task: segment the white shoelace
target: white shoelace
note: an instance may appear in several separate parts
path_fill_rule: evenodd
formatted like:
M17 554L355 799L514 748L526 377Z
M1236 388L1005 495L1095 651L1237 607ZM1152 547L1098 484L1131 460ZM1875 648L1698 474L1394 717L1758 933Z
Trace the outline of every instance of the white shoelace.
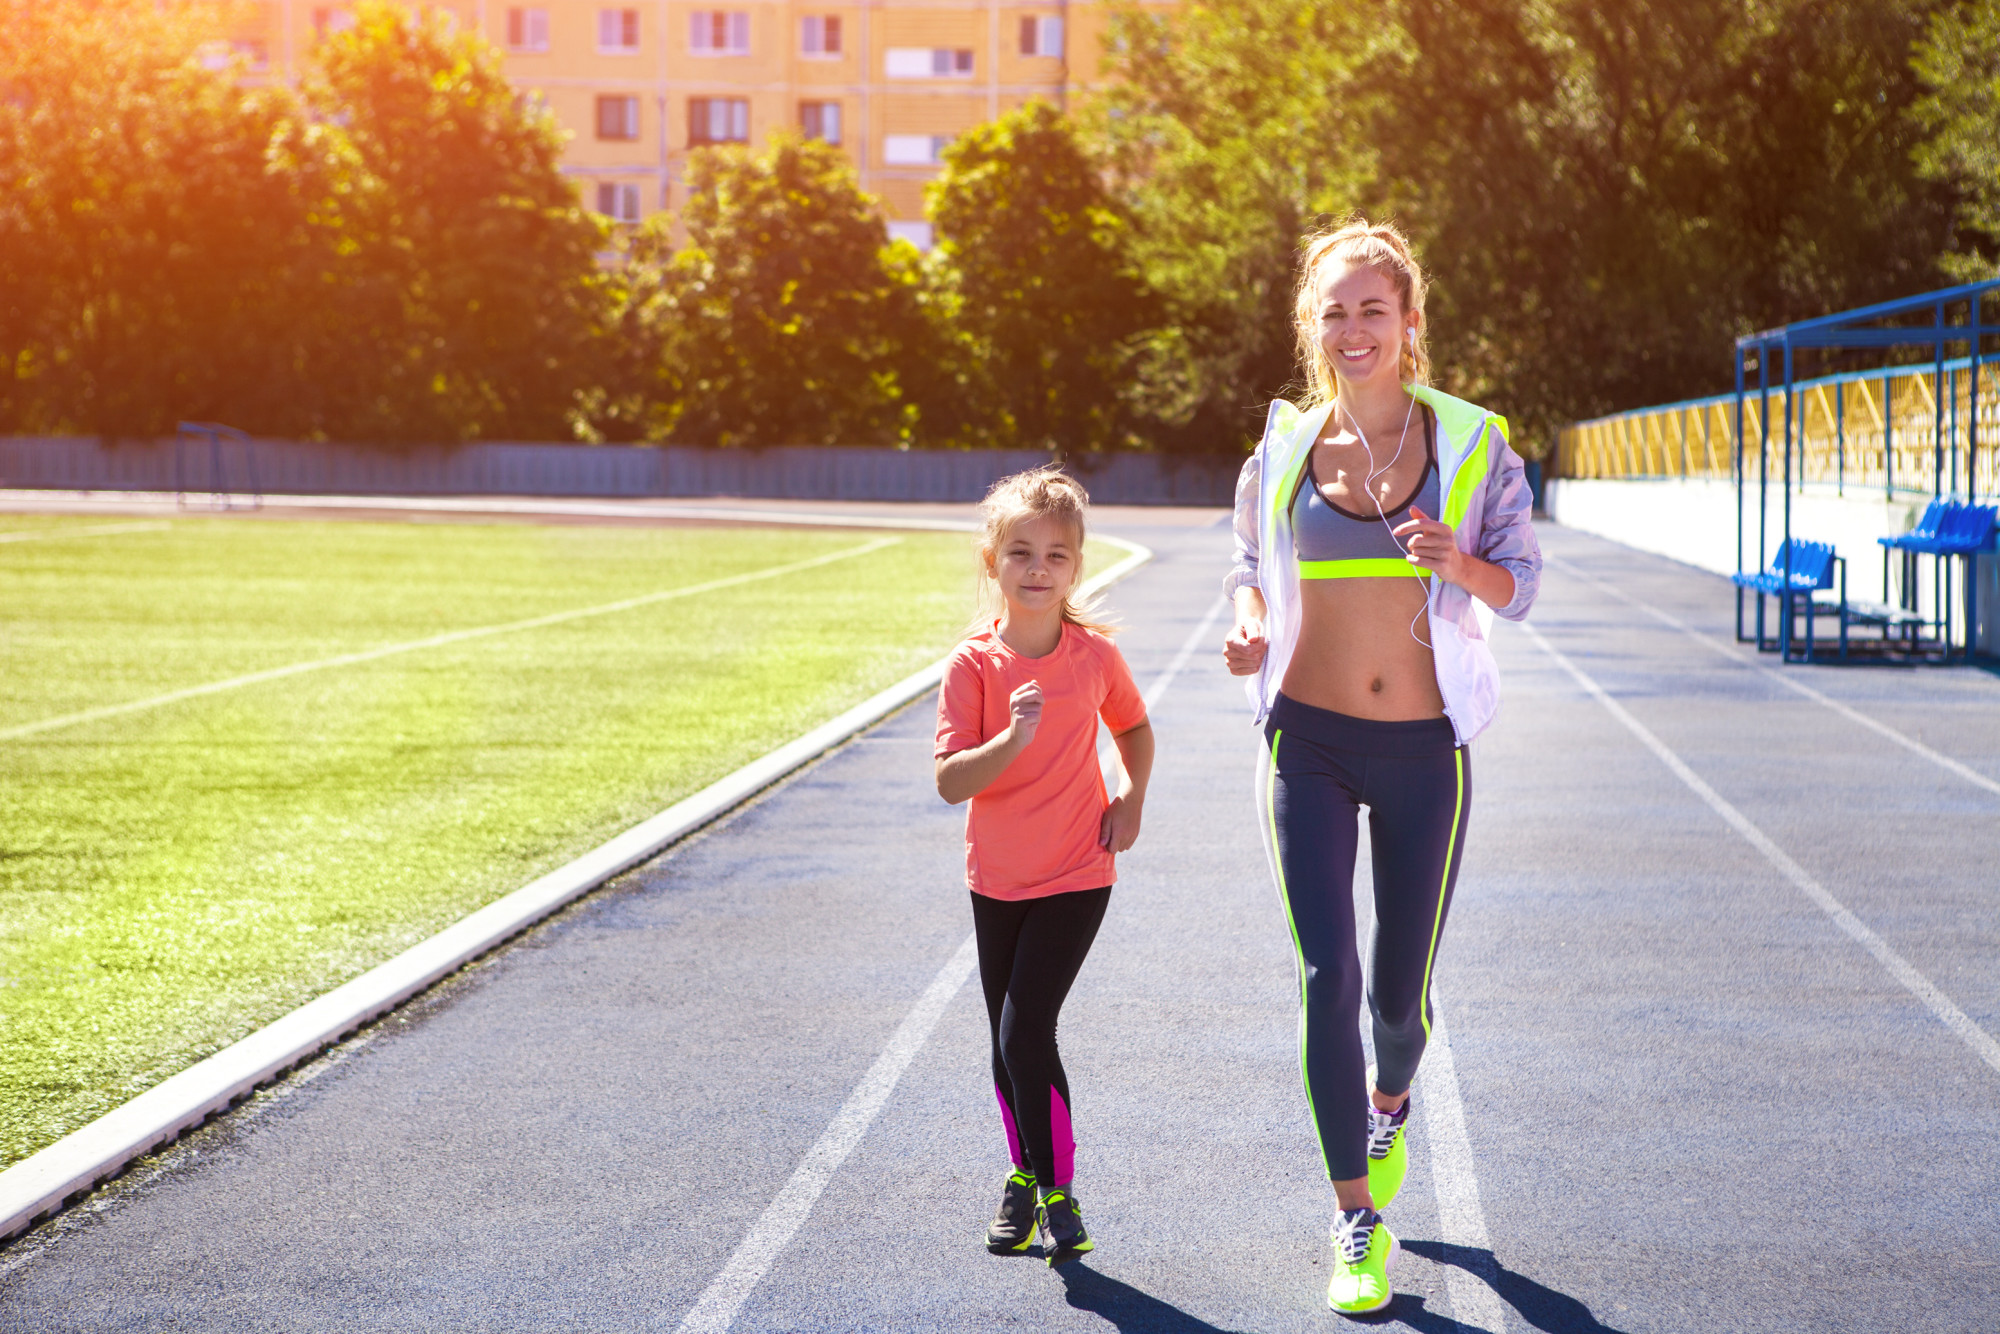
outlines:
M1405 1122L1409 1105L1407 1101L1397 1112L1391 1113L1370 1106L1370 1126L1367 1153L1370 1158L1379 1160L1387 1157L1393 1147L1396 1132Z
M1372 1210L1359 1209L1352 1211L1342 1211L1337 1216L1330 1239L1336 1253L1343 1262L1351 1265L1361 1262L1368 1254L1374 1227L1379 1218Z

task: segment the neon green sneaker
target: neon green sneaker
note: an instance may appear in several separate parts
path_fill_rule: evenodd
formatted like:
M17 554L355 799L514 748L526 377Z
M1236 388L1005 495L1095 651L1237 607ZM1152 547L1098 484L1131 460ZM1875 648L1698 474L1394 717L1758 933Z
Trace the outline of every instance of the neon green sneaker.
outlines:
M1010 1174L1003 1189L1003 1198L987 1233L986 1244L989 1251L996 1254L1015 1254L1027 1251L1034 1240L1037 1216L1036 1199L1036 1181L1033 1173L1023 1168L1015 1168Z
M1094 1244L1083 1224L1079 1205L1068 1186L1045 1189L1040 1192L1038 1212L1046 1264L1052 1267L1067 1263L1094 1249Z
M1370 1124L1367 1147L1369 1193L1377 1209L1385 1208L1393 1202L1400 1190L1407 1171L1408 1162L1405 1130L1413 1099L1408 1097L1396 1113L1385 1113L1369 1105Z
M1393 1297L1387 1274L1399 1251L1399 1243L1374 1209L1342 1210L1333 1226L1330 1239L1333 1247L1332 1274L1328 1289L1328 1306L1344 1315L1361 1315L1379 1311L1388 1306Z

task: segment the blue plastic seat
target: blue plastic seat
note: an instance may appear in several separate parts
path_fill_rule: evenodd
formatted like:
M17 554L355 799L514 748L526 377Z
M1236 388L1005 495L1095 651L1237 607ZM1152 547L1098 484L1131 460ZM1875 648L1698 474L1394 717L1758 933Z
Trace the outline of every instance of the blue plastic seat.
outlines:
M1924 551L1928 549L1927 544L1936 540L1947 511L1952 507L1952 503L1941 499L1935 499L1928 503L1922 515L1910 532L1897 536L1876 538L1879 544L1888 549L1911 551Z
M1768 569L1760 573L1739 573L1732 575L1732 581L1739 587L1766 594L1806 593L1833 588L1835 552L1831 544L1793 538L1781 550ZM1788 562L1790 567L1789 582L1785 573Z
M1947 511L1932 550L1941 555L1971 555L1993 550L1996 522L2000 518L2000 510L1993 506L1977 506L1969 504L1954 504Z
M1940 498L1929 503L1917 525L1908 534L1876 540L1884 548L1883 595L1886 604L1890 586L1889 551L1901 552L1904 572L1903 611L1915 612L1916 558L1925 554L1941 560L1952 557L1967 558L1994 550L1996 527L2000 527L2000 508ZM1949 642L1952 610L1948 599L1941 598L1934 616L1928 619L1935 627L1946 658L1950 656ZM1977 583L1969 568L1964 580L1966 626L1977 625ZM1943 581L1948 577L1941 571L1937 577Z
M1780 550L1769 569L1759 573L1740 572L1730 576L1738 589L1757 592L1756 641L1761 651L1766 645L1764 597L1777 596L1780 608L1780 633L1776 647L1788 661L1791 657L1791 627L1795 606L1802 601L1806 619L1805 657L1809 662L1815 658L1815 613L1822 609L1838 616L1839 627L1839 655L1847 658L1850 614L1847 598L1844 562L1831 544L1792 538ZM1837 600L1822 608L1815 603L1813 592L1836 589ZM1741 591L1738 595L1738 636L1741 640Z

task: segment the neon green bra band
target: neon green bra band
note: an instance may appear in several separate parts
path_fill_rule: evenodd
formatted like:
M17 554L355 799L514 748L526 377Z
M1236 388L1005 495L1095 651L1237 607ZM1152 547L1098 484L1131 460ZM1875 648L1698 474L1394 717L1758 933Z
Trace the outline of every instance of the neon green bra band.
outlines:
M1302 560L1298 562L1299 577L1304 580L1391 577L1407 576L1421 578L1426 577L1429 572L1401 558L1358 558L1314 561Z

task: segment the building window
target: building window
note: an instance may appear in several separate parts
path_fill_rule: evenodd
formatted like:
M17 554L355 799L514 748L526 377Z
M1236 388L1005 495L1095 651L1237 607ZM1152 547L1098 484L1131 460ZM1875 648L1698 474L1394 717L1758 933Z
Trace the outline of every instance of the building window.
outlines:
M957 77L970 78L973 74L973 51L969 49L937 48L889 48L885 53L885 76L891 79Z
M890 239L907 241L921 251L927 252L932 249L934 243L933 224L922 221L891 221L886 224Z
M1019 50L1021 55L1062 58L1063 52L1063 20L1058 17L1026 18L1020 19L1020 32Z
M748 55L750 51L749 13L743 12L696 10L690 14L690 52L702 55Z
M597 212L615 221L623 223L636 223L641 221L640 186L635 184L624 184L605 182L597 185Z
M639 11L635 9L600 9L598 13L598 48L601 53L636 53L640 45Z
M313 9L312 18L315 35L320 38L350 29L355 25L355 16L350 10L322 7Z
M837 145L841 143L841 104L836 101L805 101L800 104L800 122L805 137Z
M599 96L596 100L596 119L597 137L602 140L636 140L640 137L639 120L639 98L635 96Z
M689 102L689 145L749 142L749 121L748 100L741 98L692 98Z
M810 15L802 18L801 50L804 55L827 57L840 55L842 51L842 34L840 17L836 15Z
M885 165L933 165L941 161L943 152L954 139L952 135L924 135L892 134L885 136L883 158Z
M252 70L263 70L268 68L269 62L268 48L265 42L259 39L236 39L231 44L232 52L243 59Z
M507 12L507 42L509 50L516 53L546 53L549 48L549 18L547 8L532 8L510 7Z

